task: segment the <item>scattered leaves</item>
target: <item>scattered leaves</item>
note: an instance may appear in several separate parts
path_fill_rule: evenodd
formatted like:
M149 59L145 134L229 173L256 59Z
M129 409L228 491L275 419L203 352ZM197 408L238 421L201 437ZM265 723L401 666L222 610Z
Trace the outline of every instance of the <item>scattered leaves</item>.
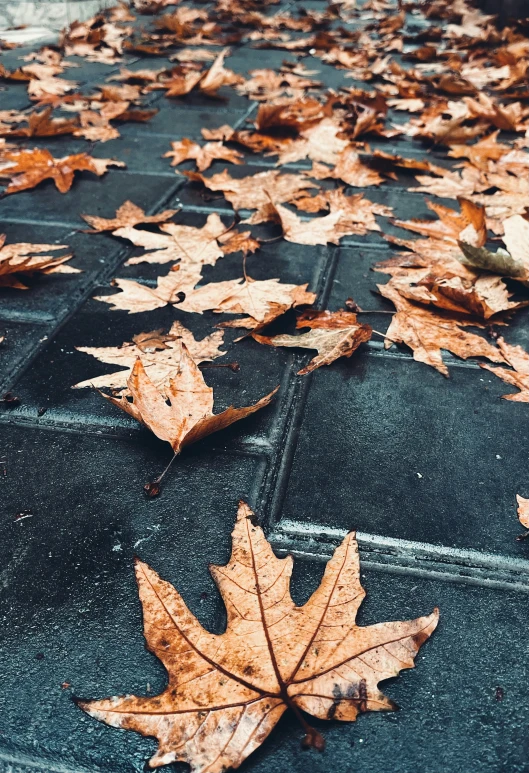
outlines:
M139 358L147 375L158 391L165 395L165 388L176 374L179 368L182 349L181 344L184 343L191 358L198 364L205 361L211 361L227 353L219 348L223 345L223 331L216 331L199 341L195 339L193 333L176 320L166 335L162 329L134 336L133 342L126 342L118 347L75 347L79 351L88 354L105 363L126 368L117 372L100 376L75 384L73 388L94 387L98 388L107 387L117 390L125 389L133 367Z

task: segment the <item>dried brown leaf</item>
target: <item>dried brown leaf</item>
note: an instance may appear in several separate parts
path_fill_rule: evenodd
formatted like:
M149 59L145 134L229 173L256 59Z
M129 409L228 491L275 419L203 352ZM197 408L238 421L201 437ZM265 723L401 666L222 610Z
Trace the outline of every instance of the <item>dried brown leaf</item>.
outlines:
M180 140L171 142L172 150L165 153L163 157L172 159L171 166L176 166L187 160L195 160L197 169L201 172L207 170L215 160L222 160L236 164L241 164L243 156L240 152L226 147L222 142L209 142L202 146L200 144L186 138Z
M0 169L1 174L12 178L4 194L10 194L33 188L46 179L52 179L60 192L65 193L71 189L76 171L87 171L100 176L106 173L109 166L126 167L123 162L110 159L94 158L85 153L77 154L55 159L48 150L36 148L32 150L9 151L2 154L2 163Z
M47 244L33 244L25 243L5 244L6 239L5 235L0 234L0 286L18 289L28 289L18 278L19 275L30 275L36 272L48 274L59 270L61 266L71 259L71 254L59 256L45 255L39 254L68 249L67 245ZM72 267L64 267L63 271L72 273L78 271Z
M213 389L207 386L200 370L189 354L185 345L180 343L179 365L176 373L170 380L163 393L159 391L147 374L140 358L136 361L127 382L127 388L132 398L124 397L103 396L149 428L157 437L170 443L175 454L179 453L183 448L252 414L269 404L279 387L253 405L242 408L231 407L219 414L213 414Z
M393 343L404 343L412 349L414 360L425 363L436 369L445 376L449 375L448 369L442 358L441 349L449 351L463 359L480 356L485 357L494 362L502 362L504 359L498 349L479 336L462 330L462 326L470 325L484 327L480 323L446 314L441 315L408 300L401 295L397 289L388 284L378 286L380 293L393 302L397 310L386 333L385 347L390 348Z
M128 239L136 246L140 246L152 251L136 257L130 258L125 265L133 265L144 262L153 263L163 263L179 261L184 266L190 266L215 265L217 259L223 256L224 252L217 242L217 238L226 232L226 228L217 214L212 212L208 217L205 225L201 228L171 223L166 223L159 226L164 233L155 233L128 226L117 229L113 235Z
M507 249L500 248L494 253L483 247L477 248L463 240L458 241L464 256L461 261L468 265L496 273L502 276L511 277L529 285L529 221L518 214L504 220L504 234L503 239Z
M114 389L125 389L133 367L139 357L150 380L163 395L171 379L175 377L179 367L182 349L181 343L185 344L191 358L198 364L205 361L210 361L227 354L219 348L223 345L223 331L216 331L199 341L195 340L193 333L176 320L167 334L159 330L134 336L133 343L126 342L118 347L76 347L77 350L88 354L105 363L126 368L117 372L96 377L75 384L73 388L80 388L92 386L97 388L108 387Z
M349 149L345 149L340 153L335 167L331 169L323 164L314 162L310 175L316 179L320 179L331 178L340 180L349 185L355 187L364 187L374 185L378 185L384 181L379 173L362 162L358 153Z
M222 191L225 197L232 205L235 210L244 209L259 209L269 204L270 200L280 203L287 202L298 196L300 192L317 186L302 174L282 174L277 170L266 171L238 179L232 178L226 170L208 178L199 173L189 172L184 172L191 180L200 181L209 189L213 191Z
M387 622L360 628L355 619L365 593L360 581L358 549L354 533L347 535L327 566L321 584L304 606L296 606L289 593L293 558L277 559L247 504L240 503L233 539L232 557L226 566L213 566L210 570L226 604L228 621L225 633L218 635L207 632L190 612L179 593L145 564L137 561L136 573L143 610L145 635L148 648L157 655L169 673L169 686L157 697L124 696L78 704L92 716L115 727L131 729L158 739L158 750L149 762L152 768L180 761L190 764L192 773L216 773L238 767L266 738L289 706L300 719L306 732L305 743L323 749L324 739L300 717L300 710L318 718L354 721L361 711L394 709L396 705L380 692L377 682L397 675L401 669L413 667L415 655L437 625L438 609L428 616L404 622Z
M252 337L260 343L277 346L314 349L318 350L318 355L311 360L308 365L298 371L298 375L305 375L324 365L328 365L342 357L350 357L361 343L368 341L371 337L373 331L369 325L359 323L355 313L344 311L333 312L327 311L315 312L311 311L300 315L297 320L296 327L301 328L309 327L311 331L298 336L288 335L279 335L272 337L261 336L254 333Z
M497 368L481 363L481 367L485 368L505 382L515 387L521 391L510 394L503 395L502 398L507 400L519 402L529 402L529 354L520 346L513 346L507 343L504 339L500 337L497 342L504 361L512 368L512 370L502 367Z
M80 215L92 228L94 233L106 231L114 231L119 228L130 227L140 224L164 223L179 211L177 210L166 210L155 215L147 216L145 211L127 199L117 210L114 218L106 219L98 216L86 215Z

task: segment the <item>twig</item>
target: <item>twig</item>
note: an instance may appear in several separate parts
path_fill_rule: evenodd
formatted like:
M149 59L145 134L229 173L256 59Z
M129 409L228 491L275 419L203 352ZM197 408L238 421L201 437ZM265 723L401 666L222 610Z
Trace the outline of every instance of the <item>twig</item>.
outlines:
M177 456L178 456L178 452L175 452L173 456L162 473L158 476L151 482L146 483L144 486L144 492L148 498L152 498L156 497L160 494L161 490L161 483L164 477L169 470Z

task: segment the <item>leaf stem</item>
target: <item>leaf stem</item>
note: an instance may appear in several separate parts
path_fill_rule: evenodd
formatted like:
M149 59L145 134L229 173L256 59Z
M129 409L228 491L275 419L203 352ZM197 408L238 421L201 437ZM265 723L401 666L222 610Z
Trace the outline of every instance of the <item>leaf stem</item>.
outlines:
M283 699L294 713L301 725L305 733L305 736L302 741L303 748L314 748L321 752L325 750L325 739L323 735L306 721L297 705L293 702L289 696L283 694Z
M144 485L144 493L150 498L156 497L160 494L161 490L161 483L167 472L168 472L174 461L179 454L179 452L174 452L173 456L161 474L155 478L152 482L149 482Z
M372 328L372 333L376 334L396 345L398 344L398 342L388 337L386 333L382 333Z

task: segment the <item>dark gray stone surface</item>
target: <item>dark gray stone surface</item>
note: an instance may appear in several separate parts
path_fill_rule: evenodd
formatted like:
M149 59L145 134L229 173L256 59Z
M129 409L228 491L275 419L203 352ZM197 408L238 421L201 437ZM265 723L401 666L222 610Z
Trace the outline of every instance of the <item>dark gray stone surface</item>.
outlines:
M151 213L176 205L183 208L174 221L200 227L214 210L229 224L234 216L230 203L177 175L163 156L173 138L200 138L201 127L242 126L258 106L226 88L224 102L198 96L172 101L157 93L148 102L160 110L150 123L123 124L120 139L93 147L94 155L126 161L128 170L111 169L103 179L81 174L65 197L47 183L36 190L0 199L0 222L10 241L66 243L76 252L72 264L84 273L33 278L29 292L0 290L0 387L19 396L20 406L0 405L0 622L0 772L9 773L134 773L154 751L154 741L96 723L75 707L71 695L94 698L125 692L156 694L167 680L161 664L145 651L132 560L137 553L177 587L205 627L222 632L226 613L206 567L226 561L237 501L244 497L255 509L277 552L296 555L292 594L301 604L318 584L325 561L347 529L358 529L363 583L369 594L358 618L361 624L418 616L440 606L441 625L417 658L417 668L382 686L402 711L361 716L357 723L316 722L328 741L325 754L301 751L299 726L286 714L264 745L243 764L255 773L353 770L357 773L529 773L527 670L528 542L516 542L515 493L529 496L526 406L499 400L511 388L478 367L446 354L450 380L414 361L404 347L385 352L375 339L353 356L302 379L295 372L310 359L307 352L264 347L249 338L236 344L237 331L227 331L224 362L238 360L241 371L204 370L206 381L215 388L216 409L251 403L280 383L279 395L270 408L186 451L174 466L161 498L146 500L141 485L164 469L171 449L90 389L71 390L72 384L114 370L74 348L118 345L140 332L183 322L199 339L212 331L220 316L188 314L171 307L136 315L113 311L92 296L112 294L111 279L117 276L152 284L169 266L123 263L142 251L110 235L84 235L80 213L109 217L127 197ZM392 306L373 291L386 276L370 271L374 263L392 254L379 232L324 248L271 241L246 262L247 272L256 279L279 277L285 282L309 283L321 308L339 309L350 295L368 312L362 319L385 331ZM367 198L393 206L395 218L429 217L424 195L407 191L414 178L404 173L395 181L361 191ZM252 48L235 45L226 65L240 73L297 59L291 52ZM66 75L81 81L84 94L118 69L76 60L81 66ZM227 168L235 178L273 168L276 160L247 155L245 166L214 164L207 176ZM339 71L310 56L303 61L330 89L355 83ZM240 252L203 271L206 282L242 276ZM0 94L3 109L26 107L25 87L11 83ZM373 140L372 146L409 155L426 153L418 142ZM509 329L509 341L529 345L526 310L516 315ZM88 148L89 144L64 138L42 143L58 156ZM131 56L125 62L131 68L167 66L167 58ZM379 217L383 230L403 237L406 233ZM272 240L279 232L269 225L255 232ZM18 51L5 53L6 66L16 66ZM290 166L290 172L309 169L305 162ZM323 10L320 0L303 5Z

